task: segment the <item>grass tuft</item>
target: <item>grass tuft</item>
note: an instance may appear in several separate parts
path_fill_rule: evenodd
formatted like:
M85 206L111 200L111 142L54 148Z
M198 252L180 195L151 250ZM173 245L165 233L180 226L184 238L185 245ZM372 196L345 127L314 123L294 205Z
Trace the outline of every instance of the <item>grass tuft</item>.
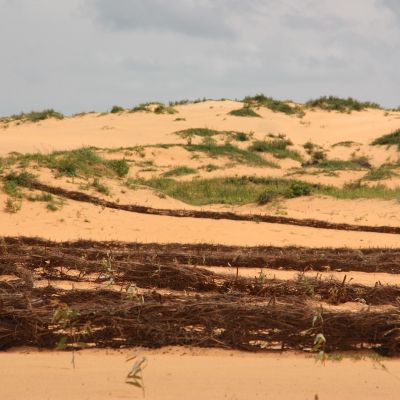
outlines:
M393 167L392 167L388 165L383 165L378 168L374 169L372 169L362 178L365 180L374 181L388 179L392 177L399 175L393 171Z
M397 145L400 151L400 129L397 129L397 130L389 134L384 135L376 139L372 142L372 145Z
M185 166L181 166L172 169L164 173L163 176L165 177L182 176L196 173L197 171L198 170Z
M220 145L210 143L206 144L188 145L184 146L188 151L195 151L207 153L210 157L215 158L221 156L225 156L234 161L245 163L250 165L267 166L273 168L279 168L278 164L268 161L264 159L260 156L252 151L240 149L236 147L229 143L227 143Z

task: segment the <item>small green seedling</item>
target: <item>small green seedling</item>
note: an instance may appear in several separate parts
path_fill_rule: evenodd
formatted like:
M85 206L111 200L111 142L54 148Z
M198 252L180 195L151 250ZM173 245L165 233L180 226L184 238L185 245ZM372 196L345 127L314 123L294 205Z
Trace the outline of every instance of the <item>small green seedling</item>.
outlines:
M143 395L144 397L145 395L145 389L144 385L143 376L142 377L143 370L147 365L147 360L144 356L141 360L135 361L126 377L125 383L136 387L142 389ZM132 361L130 360L136 359L137 355L133 355L133 356L128 358L127 361Z

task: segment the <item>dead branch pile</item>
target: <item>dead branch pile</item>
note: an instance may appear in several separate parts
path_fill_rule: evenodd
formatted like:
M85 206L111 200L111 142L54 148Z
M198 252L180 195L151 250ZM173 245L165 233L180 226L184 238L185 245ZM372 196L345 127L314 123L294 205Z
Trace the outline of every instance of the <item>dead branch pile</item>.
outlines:
M76 332L87 330L91 333L85 337L86 342L96 346L117 348L131 346L159 347L169 345L185 345L250 350L254 351L291 349L313 351L316 336L321 333L326 340L323 348L327 351L337 351L358 349L362 347L375 349L381 353L393 355L398 354L400 349L400 314L398 310L382 312L349 312L314 309L300 302L287 304L256 301L252 298L237 296L198 297L168 296L157 294L147 294L143 300L127 298L116 292L101 290L94 295L93 291L62 291L50 287L22 293L11 288L7 290L3 288L0 293L0 350L19 345L33 345L52 349L69 331L70 327ZM68 326L61 326L53 320L54 313L65 302L75 313Z
M218 266L225 267L229 266L243 268L250 267L291 269L301 271L313 270L318 271L352 271L400 273L400 249L369 248L363 249L335 248L307 248L290 246L286 247L275 247L271 246L257 247L247 247L201 244L150 244L110 242L81 241L60 243L31 238L21 238L5 237L0 243L0 263L15 262L19 260L33 267L42 264L44 260L50 260L53 265L60 265L64 258L73 257L84 258L89 261L97 261L102 260L111 254L115 262L124 261L129 262L133 261L162 264L178 263L183 265Z

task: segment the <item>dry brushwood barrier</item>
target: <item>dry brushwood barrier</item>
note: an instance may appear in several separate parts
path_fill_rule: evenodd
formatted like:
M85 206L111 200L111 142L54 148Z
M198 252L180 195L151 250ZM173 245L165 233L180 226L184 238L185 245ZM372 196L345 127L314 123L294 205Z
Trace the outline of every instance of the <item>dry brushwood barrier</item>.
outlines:
M340 281L306 276L305 271L329 270L400 273L400 249L317 249L290 247L243 247L212 245L152 244L83 241L58 243L34 238L5 237L0 240L0 350L23 345L71 350L89 346L117 348L135 346L159 347L167 345L185 345L261 351L299 350L306 351L335 351L371 349L385 355L398 355L400 351L400 286L377 284L373 286L355 284L345 278ZM239 269L251 267L289 269L299 271L298 277L291 280L268 278L261 272L252 279L228 272L227 266ZM348 302L363 304L356 310L345 307Z

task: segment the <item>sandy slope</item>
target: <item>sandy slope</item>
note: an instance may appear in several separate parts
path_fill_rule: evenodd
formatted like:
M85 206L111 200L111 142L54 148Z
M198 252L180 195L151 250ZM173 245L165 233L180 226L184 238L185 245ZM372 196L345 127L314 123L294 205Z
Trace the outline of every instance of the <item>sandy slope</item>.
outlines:
M28 152L72 149L84 146L111 147L124 147L138 145L164 143L176 143L178 138L170 133L191 127L206 127L219 130L231 130L249 132L254 132L258 135L263 136L269 133L277 134L284 133L296 144L302 144L309 140L321 145L331 145L337 142L351 140L364 144L370 143L375 137L391 132L400 126L400 113L387 113L382 110L372 110L348 114L319 111L308 111L303 119L279 113L275 113L267 109L260 109L259 113L264 118L239 118L226 114L233 109L241 108L242 103L230 101L210 101L201 103L178 106L179 114L169 115L158 115L150 113L125 113L121 115L111 114L106 115L94 114L61 120L46 120L36 124L27 123L19 125L13 123L6 129L0 129L0 156L12 151ZM178 117L187 119L185 121L174 121Z
M274 400L291 399L312 400L316 399L327 400L381 399L390 400L398 399L398 390L400 375L400 360L387 360L383 362L388 371L372 360L358 361L347 359L339 363L328 362L324 365L317 363L313 358L291 353L281 355L244 353L233 351L175 348L154 351L139 349L119 352L102 350L84 351L76 356L76 370L71 367L71 353L39 352L32 350L27 352L13 351L0 356L0 398L10 400L82 400L137 399L143 398L142 391L124 383L124 379L132 364L125 361L128 355L137 354L139 358L145 356L149 362L143 373L146 390L145 398L149 400L204 399L214 400L218 399L241 400L263 399Z

